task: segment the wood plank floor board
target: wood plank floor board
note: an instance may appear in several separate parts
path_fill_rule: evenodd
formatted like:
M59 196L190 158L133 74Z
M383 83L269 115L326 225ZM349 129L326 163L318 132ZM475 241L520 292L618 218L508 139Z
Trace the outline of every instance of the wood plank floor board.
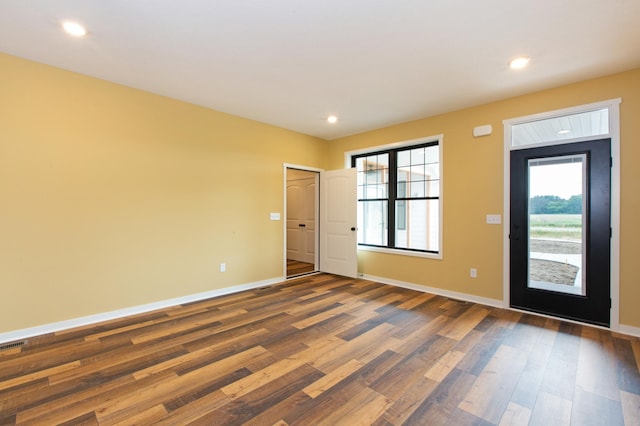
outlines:
M302 389L323 377L322 373L307 365L303 364L298 367L270 381L270 386L259 386L254 388L220 409L211 418L224 423L224 418L229 417L231 423L240 420L244 423L256 417L255 413L260 413L265 424L272 424L281 418L283 412L276 409L277 406L290 408L298 405L307 399L301 395Z
M474 375L479 376L483 370L490 361L498 349L502 344L504 337L508 335L506 329L499 327L494 327L481 335L481 338L476 340L476 344L466 351L467 355L459 364L457 368L468 372ZM466 336L469 336L471 332ZM478 335L474 335L476 338ZM463 339L461 343L465 341Z
M277 284L28 339L24 346L0 352L0 424L92 424L313 425L514 425L529 424L640 425L640 339L595 328L466 302L374 282L316 273Z
M357 360L352 359L341 366L312 383L303 389L303 392L312 398L314 398L327 391L353 373L359 369L365 364Z
M402 324L398 324L397 330L394 332L393 337L403 340L406 336L410 335L428 324L432 319L424 315L419 315L414 311L409 311L413 314L409 318L405 318L404 322Z
M572 401L575 389L577 372L577 362L579 358L580 344L579 330L575 324L562 323L555 337L549 360L546 367L543 381L540 388L542 392L549 394L555 395L567 401Z
M431 396L432 392L440 383L424 377L420 377L407 388L405 392L401 394L387 410L382 417L387 423L397 425L403 424L424 401Z
M436 317L440 316L447 312L447 310L442 308L443 303L447 300L445 297L437 295L429 299L428 299L412 308L411 311L417 312L423 315L424 318L428 319L432 319Z
M435 297L435 295L430 293L423 293L415 297L414 293L409 299L398 306L398 308L403 309L410 310Z
M430 339L437 341L436 334L439 329L449 323L451 319L443 315L440 315L405 337L398 339L402 342L395 350L396 352L407 355L424 345L424 342Z
M581 334L579 355L577 367L576 387L585 391L598 395L610 400L620 401L620 392L616 378L617 372L615 355L615 351L611 334L598 329L584 327Z
M349 302L345 303L336 303L325 307L304 318L292 323L293 326L299 330L310 327L316 324L343 313L349 312L355 307L362 305L362 302Z
M439 383L455 368L464 357L466 353L451 349L447 352L431 366L424 375L424 377Z
M82 359L102 353L105 347L98 342L94 343L87 343L79 341L72 343L68 346L59 347L51 350L45 350L40 353L32 350L24 353L24 357L19 353L15 356L2 359L2 376L0 376L0 383L28 374L32 374L68 362L73 359Z
M168 416L168 412L164 406L165 405L159 404L131 416L120 422L115 424L119 426L132 425L147 425L154 424ZM93 415L93 417L88 417L79 422L77 421L80 419L74 419L68 422L70 424L77 425L90 424L94 424L98 425L97 418L94 413L88 413L88 415ZM95 420L96 423L91 423Z
M345 330L338 334L336 336L346 341L350 341L368 332L384 323L384 317L378 315L373 318L368 319Z
M425 363L421 358L419 353L412 353L404 358L375 381L368 386L379 393L392 399L397 400L408 388L412 387L415 382L421 380L424 374Z
M531 410L534 406L536 399L544 378L555 340L557 332L557 327L551 329L544 327L545 321L536 322L537 326L527 319L545 319L538 317L526 316L522 318L527 327L533 327L534 331L522 333L531 339L531 346L525 343L522 345L515 345L527 351L528 356L527 363L512 396L512 401ZM508 339L507 342L513 344L514 339ZM518 333L520 329L515 327L514 332Z
M371 425L375 420L383 415L387 408L391 405L392 401L369 388L364 388L361 392L357 393L350 398L344 401L340 407L327 415L318 424L318 426L332 426L337 424L352 425Z
M95 413L91 412L77 417L66 422L60 423L61 426L68 425L68 426L75 425L73 426L80 425L84 426L95 425L99 425L97 418ZM148 419L148 413L144 412L139 415L135 420L139 420ZM129 420L134 420L133 418ZM135 424L134 422L130 424Z
M287 398L282 400L279 402L274 404L257 415L244 422L242 426L254 426L271 425L288 426L288 423L281 419L284 413L292 412L311 398L303 392L298 391Z
M169 412L173 412L206 396L220 390L222 387L226 386L251 375L253 371L243 366L242 368L238 369L216 379L203 384L201 387L195 388L188 392L179 395L162 404ZM228 396L224 395L224 399L229 401Z
M41 346L45 346L52 348L62 344L67 344L74 340L82 340L93 334L124 328L134 325L139 325L148 322L150 323L154 321L163 319L167 317L167 311L161 310L159 311L141 313L119 318L104 321L98 324L91 324L58 331L47 335L39 336L29 344L29 349L36 349Z
M387 324L381 324L351 340L342 344L333 350L326 353L314 360L312 365L322 371L327 373L337 368L345 362L351 359L357 359L364 362L368 362L384 351L388 349L389 345L395 345L392 337L386 337L394 326Z
M618 338L613 338L617 361L617 379L618 387L623 391L640 395L640 372L636 363L636 359L633 352L633 348L629 340Z
M482 319L482 320L472 329L476 331L485 332L492 328L499 320L499 317L495 315L493 310L489 310L489 314Z
M201 389L209 383L227 375L229 371L234 371L261 354L267 351L260 347L254 347L203 367L180 376L176 375L151 386L146 386L141 389L137 389L134 393L121 394L111 400L102 402L95 411L101 423L115 423L127 418L138 410L148 409L159 402L163 403L169 401L178 396ZM157 376L153 375L141 380L146 380Z
M506 345L501 345L491 360L475 381L470 390L458 406L458 408L494 424L499 422L511 399L512 393L518 382L527 360L526 353Z
M489 310L478 305L472 305L462 311L458 311L458 313L454 318L454 320L449 323L438 332L439 335L459 341L467 335L472 330L489 314Z
M369 387L378 379L392 368L402 361L405 357L390 350L385 350L370 361L364 364L363 366L341 381L339 385L344 385L345 383L358 382L363 387Z
M511 397L511 402L516 404L529 410L529 415L535 404L545 373L552 347L550 343L545 342L543 338L539 338L535 343L531 351L528 352L528 359Z
M387 350L333 386L330 391L321 393L315 398L310 398L283 417L285 421L292 425L296 424L303 425L315 424L323 419L323 413L331 412L341 406L344 400L350 398L350 395L357 393L366 388L371 383L376 380L383 374L401 361L403 357L389 350Z
M620 391L621 406L622 406L624 422L627 425L640 425L640 395L628 393L624 391Z
M167 371L138 381L125 378L90 388L83 392L76 393L24 410L19 411L17 417L17 424L33 425L56 424L72 420L77 417L91 412L98 413L107 401L115 400L123 395L131 396L144 389L156 386L161 383L170 381L176 377L174 373ZM139 407L140 412L147 407Z
M190 403L175 409L168 412L168 415L154 423L158 425L174 425L197 424L202 422L202 418L222 407L230 402L224 393L219 390L215 390Z
M33 416L37 416L59 407L70 405L98 394L103 394L107 392L111 389L116 389L129 383L134 382L133 378L127 376L97 385L88 380L81 384L70 382L66 382L56 385L49 385L48 382L43 386L28 393L24 393L13 397L10 393L0 395L0 408L0 412L20 412L24 416L27 411Z
M529 425L534 426L549 426L547 425L567 426L571 424L572 401L560 397L543 391L540 391L530 419ZM590 423L596 425L596 422Z
M283 420L288 424L292 426L298 426L317 425L343 406L347 400L366 389L359 381L343 381L330 392L323 393L316 398L308 398L288 413L283 416Z
M531 415L531 410L525 407L521 406L514 402L510 402L502 417L500 421L499 426L511 426L528 425Z
M405 327L410 330L410 323L414 321L416 318L422 320L422 317L416 316L415 312L407 310L399 309L395 306L391 305L389 306L394 308L390 308L385 312L381 312L378 310L380 314L379 318L383 321L392 324L396 326L398 330L404 329ZM425 321L419 321L422 323Z
M586 424L590 423L601 424L623 424L624 420L621 403L619 397L615 400L609 399L600 395L586 391L577 386L575 396L572 402L571 422L575 424Z
M417 348L412 354L422 361L424 368L420 371L423 375L433 368L447 353L453 350L459 342L456 340L445 337L441 337L429 344L424 344Z
M454 369L431 393L411 414L402 424L407 426L412 425L442 425L451 424L451 418L462 398L471 388L477 377L462 370Z

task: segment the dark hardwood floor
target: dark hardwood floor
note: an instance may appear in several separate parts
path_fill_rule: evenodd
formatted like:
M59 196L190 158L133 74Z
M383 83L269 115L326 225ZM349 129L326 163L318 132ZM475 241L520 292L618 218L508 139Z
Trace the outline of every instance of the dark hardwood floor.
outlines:
M320 274L292 280L276 285L31 339L23 346L0 351L0 424L64 424L343 425L640 425L640 340L604 330L455 300L366 281Z

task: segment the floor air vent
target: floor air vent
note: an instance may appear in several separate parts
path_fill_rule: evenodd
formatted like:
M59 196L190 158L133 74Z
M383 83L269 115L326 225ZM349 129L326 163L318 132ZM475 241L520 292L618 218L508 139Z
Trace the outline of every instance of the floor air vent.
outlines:
M18 341L20 342L15 342L2 345L0 345L0 351L16 348L24 346L27 342L25 341Z

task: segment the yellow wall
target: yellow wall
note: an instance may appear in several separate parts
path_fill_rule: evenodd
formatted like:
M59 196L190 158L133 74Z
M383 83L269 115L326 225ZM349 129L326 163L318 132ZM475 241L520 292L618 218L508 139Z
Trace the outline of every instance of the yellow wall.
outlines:
M640 247L640 168L635 164L640 157L640 74L637 70L480 106L328 142L293 132L28 61L0 53L0 333L41 325L226 287L283 276L283 221L269 221L269 212L283 212L283 162L323 168L343 168L345 151L444 133L444 260L433 260L360 251L359 272L494 299L502 299L502 227L485 225L485 214L503 212L503 119L621 97L621 144L621 323L640 328L640 312L634 306L640 298L640 282L632 267ZM494 134L477 140L470 136L473 126L492 124ZM478 268L478 279L468 278L469 267ZM220 262L227 263L228 273L217 272Z
M326 141L28 61L0 54L0 333L85 316L206 291L283 276L283 221L269 221L269 212L283 212L283 162L321 167L326 158ZM227 273L217 272L220 262L227 262Z
M640 328L640 312L637 308L637 302L640 298L640 279L633 267L640 249L640 170L638 163L640 157L640 68L631 71L441 115L336 140L330 143L330 169L344 166L343 152L444 133L443 151L444 221L443 261L363 251L359 251L359 272L366 274L459 292L499 300L503 298L502 260L503 256L503 232L501 226L486 224L486 214L503 214L503 120L516 117L621 97L621 190L620 323ZM480 138L472 138L472 127L491 123L494 130L492 135ZM475 280L468 277L470 267L478 268L478 276Z

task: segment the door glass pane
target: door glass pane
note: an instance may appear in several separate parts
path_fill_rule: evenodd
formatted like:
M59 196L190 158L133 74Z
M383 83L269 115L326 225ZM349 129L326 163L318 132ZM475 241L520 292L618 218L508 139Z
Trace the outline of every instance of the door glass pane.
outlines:
M585 295L584 272L585 259L584 252L585 219L586 167L586 154L532 159L528 161L529 190L528 211L528 244L529 250L528 287L571 294Z

